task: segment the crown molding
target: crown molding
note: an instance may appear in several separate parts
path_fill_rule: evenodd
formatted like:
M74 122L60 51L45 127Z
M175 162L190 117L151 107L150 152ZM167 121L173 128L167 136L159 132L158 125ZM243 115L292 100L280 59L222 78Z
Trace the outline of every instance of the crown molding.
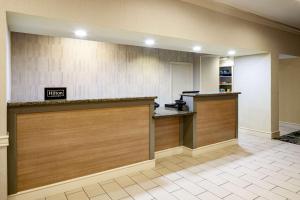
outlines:
M300 35L300 29L296 27L291 26L275 21L260 16L249 12L243 11L234 7L217 2L210 0L182 0L180 1L192 4L212 10L216 12L217 12L231 16L255 23L273 28L292 33Z

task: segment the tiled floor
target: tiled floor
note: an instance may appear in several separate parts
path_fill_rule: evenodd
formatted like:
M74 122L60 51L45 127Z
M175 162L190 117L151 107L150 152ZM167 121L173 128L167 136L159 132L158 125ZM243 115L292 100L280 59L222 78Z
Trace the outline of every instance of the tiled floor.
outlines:
M97 183L50 197L45 200L118 200L116 199L128 200L132 199L141 200L155 199L160 200L218 200L222 199L227 200L249 199L262 200L266 199L273 200L289 199L300 200L300 146L275 140L271 140L266 138L261 138L244 133L239 136L239 145L224 148L220 150L207 153L198 156L194 158L183 155L178 155L157 160L156 168L152 170L143 171L103 182Z

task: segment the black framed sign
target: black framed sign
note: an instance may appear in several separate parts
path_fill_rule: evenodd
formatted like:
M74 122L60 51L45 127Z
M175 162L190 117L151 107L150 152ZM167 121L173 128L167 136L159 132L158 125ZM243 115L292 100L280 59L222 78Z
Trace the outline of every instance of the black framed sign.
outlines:
M44 99L47 100L65 100L67 97L67 88L65 87L55 87L51 88L44 88Z

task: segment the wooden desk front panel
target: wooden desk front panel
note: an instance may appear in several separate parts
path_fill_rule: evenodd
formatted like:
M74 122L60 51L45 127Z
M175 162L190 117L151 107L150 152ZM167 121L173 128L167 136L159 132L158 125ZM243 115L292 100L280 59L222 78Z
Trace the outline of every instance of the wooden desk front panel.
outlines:
M112 108L107 108L39 113L21 114L17 114L17 191L20 191L45 185L69 179L91 174L142 161L149 160L149 105L139 106Z
M238 110L237 109L237 97L233 96L227 97L203 97L197 101L197 119L196 123L197 129L197 147L205 146L208 145L228 140L236 138L237 114Z
M178 117L169 117L167 118L161 118L155 119L155 151L159 151L179 146L180 130L180 118Z

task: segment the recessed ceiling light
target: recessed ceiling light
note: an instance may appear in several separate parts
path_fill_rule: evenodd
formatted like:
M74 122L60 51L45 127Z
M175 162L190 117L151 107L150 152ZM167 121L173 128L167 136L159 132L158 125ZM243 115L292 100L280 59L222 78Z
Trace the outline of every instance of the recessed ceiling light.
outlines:
M193 51L198 52L202 50L202 47L200 46L194 46L193 49Z
M82 37L86 37L87 36L87 32L86 31L82 29L79 29L74 31L75 36L82 38Z
M235 55L236 53L236 51L234 50L229 50L228 53L228 55Z
M153 39L147 39L144 41L147 46L153 46L155 44L155 40Z

